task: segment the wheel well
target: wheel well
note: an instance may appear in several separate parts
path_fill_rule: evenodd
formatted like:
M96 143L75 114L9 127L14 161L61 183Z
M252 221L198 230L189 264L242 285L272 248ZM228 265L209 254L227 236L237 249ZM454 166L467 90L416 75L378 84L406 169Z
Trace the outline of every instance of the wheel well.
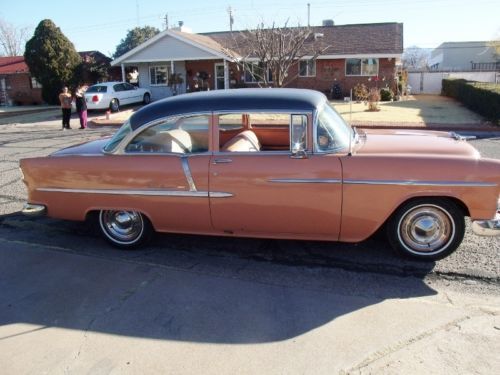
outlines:
M454 197L444 196L416 196L418 197L413 197L401 202L393 211L387 218L383 224L378 228L377 232L385 228L387 223L399 209L399 208L408 203L414 201L418 200L427 199L431 203L434 201L447 201L452 203L461 210L464 216L470 216L469 210L465 204L460 200Z

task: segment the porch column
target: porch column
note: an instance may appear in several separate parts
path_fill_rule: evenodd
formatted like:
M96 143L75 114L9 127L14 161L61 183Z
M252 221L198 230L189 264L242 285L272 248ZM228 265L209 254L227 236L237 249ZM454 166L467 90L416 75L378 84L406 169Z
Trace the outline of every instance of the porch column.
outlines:
M175 72L174 65L175 65L173 60L172 62L171 60L171 74L174 74Z
M229 69L227 60L224 59L224 89L229 89L229 83L230 85L229 78Z
M126 81L125 68L124 64L121 64L121 68L122 82L125 82Z

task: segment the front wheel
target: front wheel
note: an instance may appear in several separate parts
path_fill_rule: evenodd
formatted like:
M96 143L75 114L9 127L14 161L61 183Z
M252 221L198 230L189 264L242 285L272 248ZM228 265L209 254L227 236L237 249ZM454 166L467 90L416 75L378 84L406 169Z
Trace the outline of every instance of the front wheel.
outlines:
M127 249L133 248L145 243L150 239L152 232L152 228L149 220L140 213L136 211L110 210L101 210L98 217L99 225L101 232L106 240L116 247Z
M414 258L425 260L436 260L444 258L456 250L462 241L465 231L464 215L461 209L451 201L444 199L427 199L423 198L408 202L400 207L388 221L387 230L388 239L391 245L398 253Z
M146 105L150 103L151 102L151 98L149 93L145 93L143 97L143 104Z

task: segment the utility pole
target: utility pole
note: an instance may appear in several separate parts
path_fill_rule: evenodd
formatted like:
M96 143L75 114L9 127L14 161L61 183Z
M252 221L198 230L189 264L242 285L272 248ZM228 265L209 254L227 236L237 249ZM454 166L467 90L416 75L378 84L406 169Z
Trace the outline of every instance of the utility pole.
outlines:
M233 11L231 6L230 5L227 9L227 11L229 15L229 20L230 32L232 32L233 23L234 23Z
M307 3L308 12L307 15L307 26L310 27L310 3Z
M168 30L169 26L168 13L166 13L164 18L165 22L165 29Z

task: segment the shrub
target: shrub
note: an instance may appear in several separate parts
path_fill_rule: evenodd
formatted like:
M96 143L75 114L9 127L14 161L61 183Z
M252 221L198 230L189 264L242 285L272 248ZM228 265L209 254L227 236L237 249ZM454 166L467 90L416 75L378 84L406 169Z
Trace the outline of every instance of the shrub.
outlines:
M354 86L353 91L354 97L356 101L366 101L368 96L368 90L366 86L362 83L359 83Z
M372 87L368 95L368 110L371 111L379 111L378 102L379 104L380 98L380 94L378 89L374 87Z
M387 87L386 88L382 88L380 91L380 95L381 101L390 101L393 99L394 95L391 89Z
M444 79L442 82L442 95L452 97L462 102L465 106L478 113L490 119L495 123L500 125L500 84L474 82L461 79Z

